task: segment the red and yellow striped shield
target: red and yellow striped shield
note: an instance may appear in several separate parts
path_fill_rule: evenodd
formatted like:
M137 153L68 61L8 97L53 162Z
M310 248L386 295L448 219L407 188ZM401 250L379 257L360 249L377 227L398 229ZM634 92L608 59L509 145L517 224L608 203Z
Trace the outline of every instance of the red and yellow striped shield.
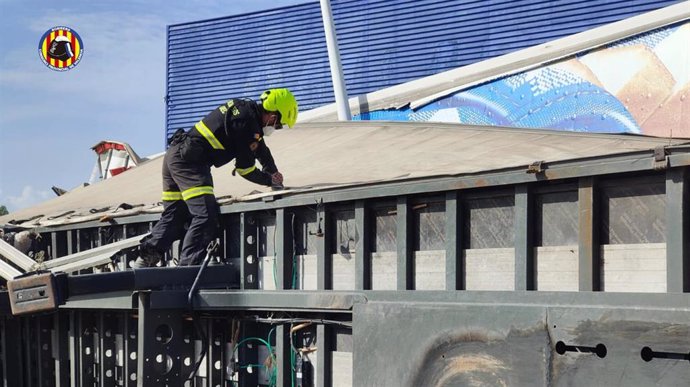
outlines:
M59 26L52 28L45 33L39 42L39 55L44 64L50 68L57 71L66 71L76 66L81 60L84 50L84 46L80 36L73 30L67 27Z

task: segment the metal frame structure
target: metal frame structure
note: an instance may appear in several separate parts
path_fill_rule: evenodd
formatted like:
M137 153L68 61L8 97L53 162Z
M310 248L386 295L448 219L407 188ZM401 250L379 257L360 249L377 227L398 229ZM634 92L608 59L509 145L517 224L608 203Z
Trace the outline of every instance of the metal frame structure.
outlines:
M222 206L220 255L228 279L204 284L189 306L187 300L191 278L161 284L157 274L177 269L152 269L134 274L141 282L119 282L123 273L98 273L101 269L74 268L66 303L50 314L11 317L8 298L0 295L2 378L6 386L226 386L463 385L472 380L488 384L529 385L648 385L654 382L673 386L690 379L690 239L688 172L690 146L675 146L662 150L552 163L476 174L352 187ZM612 293L606 292L601 236L603 191L622 182L650 182L663 186L666 291L648 295L638 291ZM465 253L471 242L465 222L471 200L497 196L512 199L514 272L508 291L471 290ZM577 193L577 292L538 291L537 278L535 200L539 194L562 191ZM40 230L53 259L145 234L156 219L155 214L114 219L107 225L96 222ZM419 289L419 210L441 202L444 260L433 265L442 272L438 291L423 291ZM376 211L383 208L395 221L395 272L390 291L375 290L373 258L377 235ZM352 275L342 280L336 247L341 233L353 233L354 245L344 249ZM315 259L312 267L295 257L305 254L295 239L312 237ZM309 291L302 289L308 275L315 277ZM120 269L135 258L124 253ZM273 270L273 284L269 284L267 270ZM351 221L355 231L342 228ZM191 381L186 379L199 363Z

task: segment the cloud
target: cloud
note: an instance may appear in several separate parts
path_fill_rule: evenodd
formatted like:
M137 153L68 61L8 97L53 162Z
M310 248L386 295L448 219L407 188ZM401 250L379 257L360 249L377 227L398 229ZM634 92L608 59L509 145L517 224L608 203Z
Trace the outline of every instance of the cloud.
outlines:
M49 191L43 191L35 189L33 186L28 185L23 188L21 194L18 196L12 196L10 195L6 197L7 202L6 205L9 211L13 211L31 206L49 199L53 196Z

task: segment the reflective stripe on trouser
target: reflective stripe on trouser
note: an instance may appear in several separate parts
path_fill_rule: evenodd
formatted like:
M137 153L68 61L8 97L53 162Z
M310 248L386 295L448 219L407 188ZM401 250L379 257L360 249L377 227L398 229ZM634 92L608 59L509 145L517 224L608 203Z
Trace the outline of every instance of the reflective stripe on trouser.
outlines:
M213 186L200 186L196 187L192 187L181 192L181 198L186 201L192 198L202 195L212 195L214 194L213 190Z
M182 193L178 191L163 191L162 194L162 201L171 201L182 200L183 198Z

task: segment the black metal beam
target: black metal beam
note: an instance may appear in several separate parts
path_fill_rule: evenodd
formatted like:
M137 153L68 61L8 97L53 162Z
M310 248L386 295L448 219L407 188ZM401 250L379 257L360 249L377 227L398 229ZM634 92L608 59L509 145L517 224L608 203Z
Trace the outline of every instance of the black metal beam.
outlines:
M535 290L535 276L534 259L533 236L533 201L530 186L526 184L515 185L515 286L515 290Z
M600 256L599 235L599 227L597 182L596 178L590 177L579 179L578 198L579 224L578 252L579 256L578 273L580 291L599 291L601 282Z
M688 215L690 211L690 207L687 166L686 168L672 168L667 171L666 182L667 211L666 216L666 235L667 283L667 292L674 293L690 292L690 227Z
M357 237L355 260L355 290L366 290L371 289L372 279L371 250L371 246L374 230L372 230L372 219L371 212L365 201L361 200L355 203L355 218Z
M464 289L464 272L462 256L463 238L461 212L461 202L458 197L458 191L450 191L446 193L445 206L445 210L446 226L445 224L446 236L445 240L446 248L446 263L445 267L446 281L445 290L460 290Z
M277 289L292 289L296 285L293 280L294 275L293 270L296 270L293 259L295 254L294 247L294 229L295 214L279 208L276 212L276 220L275 224L276 230L276 242L277 270Z
M332 215L325 206L321 206L317 211L317 235L320 228L322 234L317 236L317 289L322 290L332 289L332 280L333 276L331 247L334 236L335 230L332 225Z
M259 289L259 260L258 235L258 229L255 215L243 213L240 216L240 254L241 258L240 271L240 289Z
M316 386L331 387L332 385L332 347L330 331L329 327L323 324L319 324L317 327L317 345L318 349L317 354L317 363Z
M415 273L414 258L413 223L412 213L407 196L400 196L397 200L397 230L396 234L397 238L397 290L412 290L416 287L414 281Z

